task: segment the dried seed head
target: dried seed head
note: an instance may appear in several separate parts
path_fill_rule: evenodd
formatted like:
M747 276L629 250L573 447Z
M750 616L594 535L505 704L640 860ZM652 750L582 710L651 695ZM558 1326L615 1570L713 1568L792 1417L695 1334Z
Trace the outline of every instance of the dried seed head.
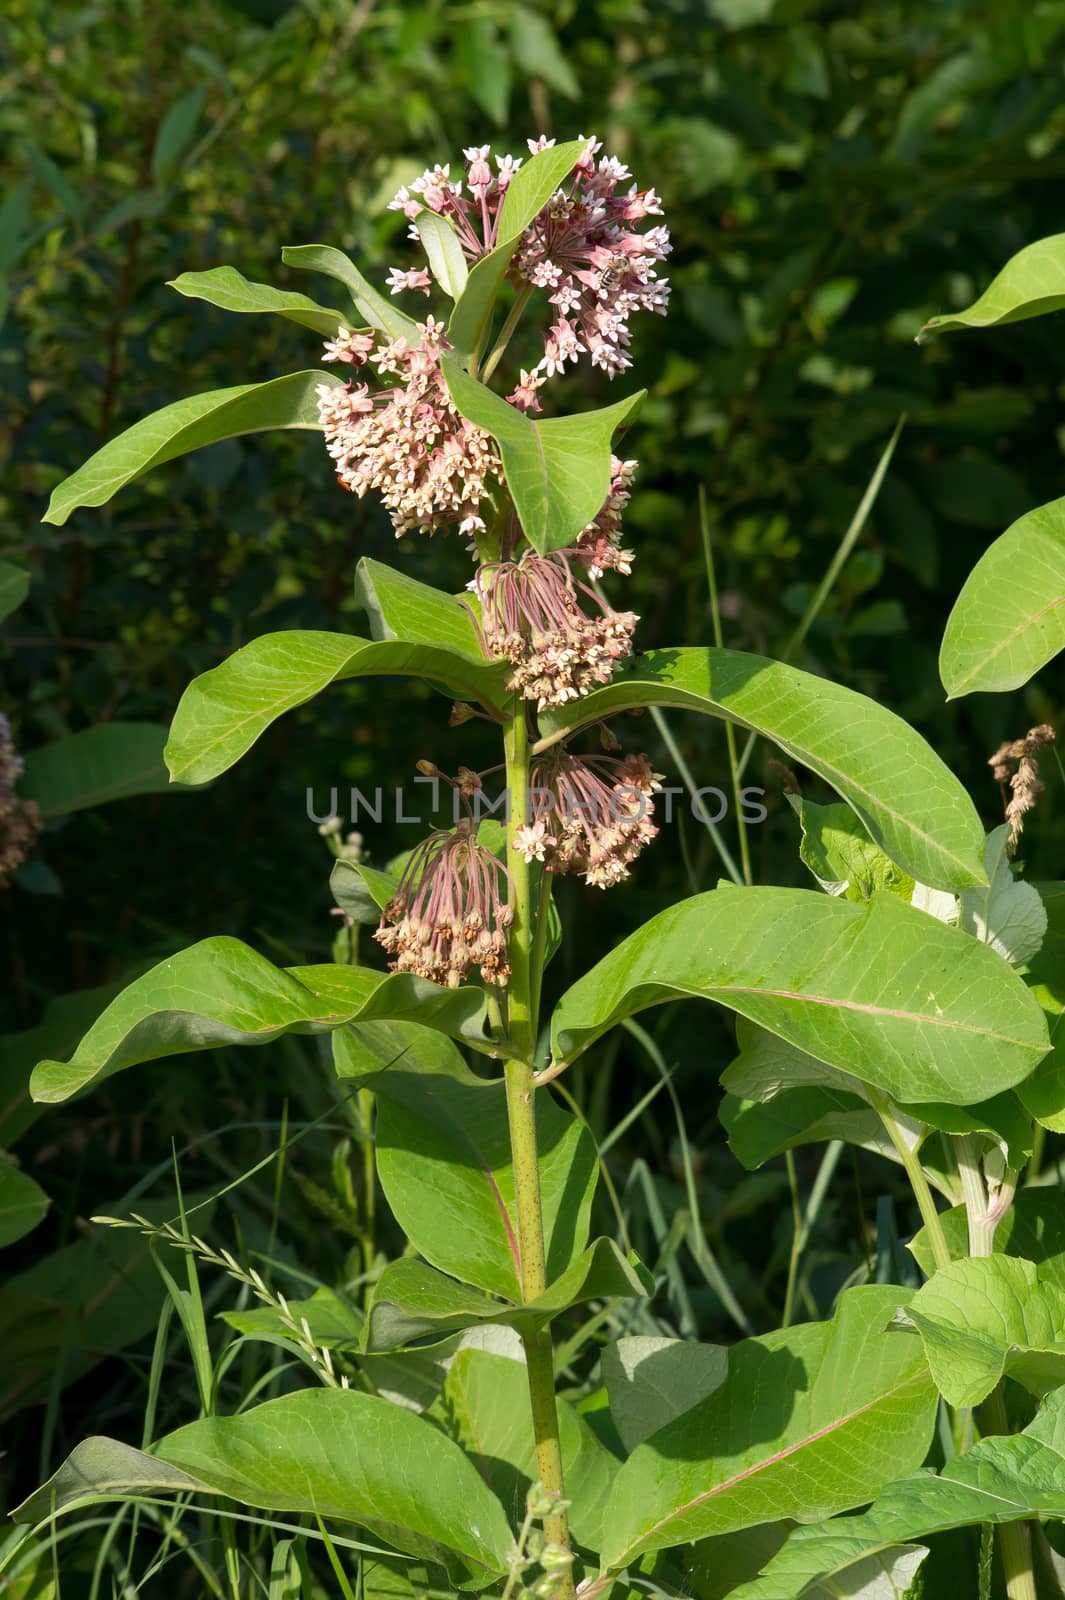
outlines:
M1023 739L1004 742L989 760L993 775L1003 788L1009 788L1010 794L1005 806L1005 820L1011 825L1006 847L1009 856L1015 852L1027 812L1032 809L1045 787L1038 775L1038 753L1055 742L1054 728L1044 724L1030 730Z

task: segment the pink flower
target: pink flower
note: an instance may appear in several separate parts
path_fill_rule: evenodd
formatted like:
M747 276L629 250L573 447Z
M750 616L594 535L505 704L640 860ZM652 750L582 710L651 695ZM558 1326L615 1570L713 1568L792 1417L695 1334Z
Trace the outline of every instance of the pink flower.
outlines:
M513 838L514 848L522 854L527 862L544 861L547 836L546 824L542 819L530 825L521 825L515 831Z
M390 971L413 973L452 989L462 982L471 966L477 966L486 983L504 987L511 973L507 959L507 932L513 919L509 898L509 878L504 866L490 850L476 843L476 824L464 818L454 830L432 833L412 854L374 935L391 957Z
M328 363L342 362L360 366L365 363L375 344L375 336L371 333L353 332L344 327L340 327L335 340L325 342L323 360Z
M630 756L622 760L609 756L579 757L555 750L531 765L533 822L526 832L535 833L542 852L538 857L550 873L579 873L589 885L606 888L624 879L640 850L656 835L651 796L661 781L645 756Z
M428 296L430 292L431 280L428 269L416 269L405 271L395 268L391 268L388 275L388 286L392 295L408 290L418 290Z
M474 584L481 603L481 630L486 652L512 664L508 685L542 708L566 703L609 681L619 660L631 653L632 634L638 619L634 613L614 611L574 575L575 556L569 550L541 556L527 549L518 560L486 564L479 569ZM582 608L581 596L591 599L600 614L590 618Z
M615 570L624 575L629 575L634 557L632 552L621 547L621 515L630 498L629 487L638 465L635 460L623 461L611 456L611 482L607 498L599 514L580 534L573 548L574 555L584 563L591 578L597 579L607 570Z

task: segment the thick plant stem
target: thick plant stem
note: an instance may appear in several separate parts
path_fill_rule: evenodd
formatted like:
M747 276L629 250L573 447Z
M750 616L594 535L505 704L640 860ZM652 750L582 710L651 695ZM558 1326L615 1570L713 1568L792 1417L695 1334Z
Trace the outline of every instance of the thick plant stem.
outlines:
M953 1140L968 1220L970 1256L985 1257L992 1255L995 1228L1012 1196L1013 1184L1009 1184L1004 1204L994 1205L984 1175L979 1145L973 1136L957 1136ZM997 1529L1007 1600L1038 1600L1034 1574L1031 1529L1027 1522L1002 1523ZM983 1435L1008 1435L1011 1431L1005 1404L1004 1379L979 1409Z
M511 974L507 989L509 1039L516 1056L505 1064L506 1091L518 1221L522 1294L525 1301L535 1300L547 1286L534 1098L533 1057L535 1042L533 951L536 945L529 865L511 843L516 829L528 820L529 756L524 703L517 696L505 734L509 807L507 860L512 886L513 919L509 943ZM564 1484L550 1332L543 1327L523 1332L539 1482L549 1496L563 1498ZM568 1523L564 1510L544 1518L544 1531L548 1542L570 1549ZM575 1592L571 1573L567 1572L556 1591L559 1600L571 1600Z
M895 1149L908 1179L922 1219L928 1232L929 1244L937 1269L950 1263L951 1255L937 1207L916 1151L907 1142L903 1131L895 1117L893 1105L887 1098L867 1089L870 1100L878 1114Z

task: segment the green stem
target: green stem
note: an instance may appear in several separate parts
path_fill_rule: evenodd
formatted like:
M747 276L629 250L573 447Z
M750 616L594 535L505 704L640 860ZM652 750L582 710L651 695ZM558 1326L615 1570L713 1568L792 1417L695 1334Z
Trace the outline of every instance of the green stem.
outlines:
M527 822L529 805L529 750L524 702L516 695L505 736L508 789L507 867L511 877L513 918L509 942L510 977L507 989L509 1038L516 1055L505 1063L505 1080L519 1234L522 1298L527 1302L537 1299L547 1286L534 1098L533 1053L535 1047L533 952L535 941L530 866L512 842L516 829ZM562 1500L564 1488L551 1337L547 1329L540 1327L521 1333L525 1351L539 1482L548 1495ZM544 1530L547 1541L570 1549L567 1519L564 1510L544 1518ZM575 1593L571 1572L567 1572L556 1592L560 1600L571 1600Z
M867 1093L898 1155L909 1182L921 1216L928 1233L929 1243L937 1269L950 1264L951 1254L936 1204L919 1159L918 1153L908 1145L902 1130L895 1118L891 1102L868 1088Z
M512 307L503 325L498 338L485 362L480 376L483 383L488 382L506 349L534 288L531 284L526 284L519 291Z

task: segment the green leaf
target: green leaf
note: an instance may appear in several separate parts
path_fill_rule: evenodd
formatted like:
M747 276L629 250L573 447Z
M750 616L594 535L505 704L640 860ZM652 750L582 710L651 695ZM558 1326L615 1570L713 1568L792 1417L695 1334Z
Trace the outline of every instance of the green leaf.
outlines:
M79 230L84 220L84 209L81 196L64 172L50 157L33 142L27 141L24 147L26 155L37 176L51 195L55 198Z
M315 1344L328 1349L356 1350L361 1346L363 1335L363 1318L355 1305L333 1289L321 1287L306 1299L289 1299L287 1303L290 1314L298 1322L305 1323ZM290 1339L294 1336L281 1318L280 1309L271 1305L253 1307L243 1311L223 1311L219 1316L231 1327L245 1335L281 1335Z
M605 1519L603 1569L623 1568L639 1554L785 1517L808 1519L860 1505L897 1477L921 1464L931 1438L937 1399L919 1343L887 1331L884 1325L899 1302L899 1290L871 1285L844 1292L830 1323L808 1324L743 1341L728 1351L728 1379L701 1403L669 1423L633 1452L618 1474Z
M1065 307L1065 233L1041 239L1027 246L1010 259L980 297L965 310L932 318L921 331L921 340L935 333L968 328L982 328L1002 325L1049 313Z
M599 1238L538 1298L520 1304L497 1299L452 1279L414 1258L403 1258L388 1265L377 1282L369 1313L366 1346L370 1352L396 1349L429 1335L439 1338L452 1331L489 1323L522 1329L542 1327L573 1306L588 1300L643 1297L653 1292L653 1279L632 1253L625 1257L611 1239Z
M370 558L361 558L356 569L355 599L369 617L371 637L375 640L397 639L409 643L436 646L470 658L483 666L487 664L473 612L463 600L420 582L402 571Z
M456 1441L477 1466L486 1483L504 1507L522 1507L529 1487L539 1476L528 1413L529 1399L526 1363L478 1349L460 1350L452 1362L441 1394L430 1411L445 1433ZM557 1400L559 1431L571 1531L578 1545L598 1551L602 1533L602 1513L619 1463L568 1403Z
M385 1068L397 1065L423 1071L446 1071L458 1064L462 1066L462 1057L450 1039L440 1032L416 1023L393 1020L351 1024L337 1029L332 1036L334 1068L339 1079L367 1079L375 1076Z
M829 1087L788 1088L767 1101L745 1099L729 1093L722 1100L718 1116L725 1130L731 1151L746 1169L755 1170L787 1150L810 1144L838 1139L897 1161L898 1157L876 1112L858 1096ZM905 1131L912 1135L912 1123Z
M163 761L163 749L167 736L166 727L139 723L107 723L61 738L30 752L25 759L25 770L19 786L20 797L36 802L46 820L112 801L168 789L169 781Z
M0 561L0 622L10 615L23 603L29 591L30 583L30 573L25 569L7 561Z
M974 692L1001 692L1022 686L1065 647L1065 498L1030 511L1018 519L986 551L966 580L949 616L941 648L939 664L941 679L950 699Z
M556 1061L570 1061L622 1018L681 994L716 999L815 1057L845 1071L902 1102L932 1100L961 1105L988 1098L1024 1078L1048 1050L1044 1018L1021 979L992 951L890 895L878 893L863 907L803 890L728 887L680 901L629 936L564 994L552 1018L552 1047Z
M605 409L536 422L467 374L454 351L442 357L442 367L453 403L463 416L490 434L498 443L505 475L524 534L540 553L560 549L571 543L601 509L609 491L611 441L616 430L629 422L644 397L642 391Z
M165 754L172 780L195 785L218 776L234 764L281 714L304 704L336 681L373 675L421 677L453 696L480 701L493 708L503 702L505 672L498 667L440 647L389 640L373 642L348 635L292 630L263 636L240 649L217 667L197 677L185 690L174 717Z
M337 385L342 380L321 371L304 371L257 384L240 385L182 399L148 416L104 446L53 491L43 522L61 526L78 507L103 505L124 486L156 466L220 440L271 429L319 429L317 391L320 384Z
M578 99L581 93L580 84L561 47L557 35L546 17L524 5L512 3L507 9L512 54L516 63L529 77L542 79L551 88L568 99Z
M630 1452L671 1420L700 1403L726 1380L729 1353L724 1347L656 1336L623 1337L606 1345L601 1356L602 1377L608 1391L610 1414L626 1451Z
M1034 885L1015 878L1007 848L1012 829L1007 822L988 835L984 861L989 886L964 890L960 897L958 925L964 931L988 945L1012 965L1021 966L1030 961L1039 951L1048 928L1048 915L1038 890Z
M926 742L898 716L854 691L766 658L730 650L683 648L650 651L607 685L566 706L541 713L542 747L579 727L627 710L655 705L719 716L760 733L833 786L855 811L877 844L912 877L933 887L955 891L987 881L983 867L984 831L969 795Z
M1065 1390L1058 1390L1046 1400L1036 1418L1018 1435L986 1438L964 1453L953 1456L939 1475L920 1471L889 1487L862 1516L799 1527L765 1568L761 1577L735 1590L728 1600L797 1600L824 1592L814 1586L831 1579L836 1594L856 1564L901 1542L907 1542L953 1528L986 1523L999 1524L1026 1518L1065 1518Z
M423 209L415 219L415 227L429 263L430 270L436 282L453 300L457 300L465 288L469 273L465 256L454 228L447 219L427 209Z
M304 1390L257 1406L236 1416L204 1418L166 1436L147 1454L107 1439L90 1439L79 1445L57 1473L16 1510L19 1521L37 1521L85 1499L171 1491L220 1495L266 1511L311 1514L361 1525L408 1553L441 1562L455 1581L468 1588L482 1587L505 1572L512 1536L503 1509L461 1449L423 1418L379 1398L350 1390Z
M508 185L499 217L496 246L471 268L467 284L453 311L447 330L447 337L465 363L471 352L482 344L501 284L522 234L567 177L587 145L587 141L577 140L550 148L526 160Z
M0 1155L0 1247L13 1243L36 1228L46 1213L50 1203L49 1198L35 1181L5 1158Z
M498 30L491 18L483 14L469 16L452 23L457 58L461 64L466 86L476 103L497 127L505 124L510 101L511 79L511 61L509 52L501 43Z
M299 325L331 338L346 321L344 313L320 305L300 293L277 290L269 285L249 281L234 267L226 265L206 271L183 273L167 284L185 297L203 300L228 311L252 314L277 314Z
M906 900L910 899L915 883L871 839L855 812L845 804L817 805L789 793L788 800L799 819L802 830L801 858L825 892L856 902L867 900L874 890L884 890Z
M201 83L178 98L167 110L160 123L153 150L151 164L152 178L156 184L165 184L171 181L180 169L181 161L193 139L203 111L206 98L206 85Z
M410 345L419 345L422 335L421 327L373 287L350 259L338 249L324 245L285 246L281 251L284 264L303 270L317 271L334 278L346 285L361 316L374 328L395 338L405 338Z
M1040 1280L1065 1292L1065 1195L1055 1188L1025 1186L995 1229L993 1247L995 1253L1029 1260L1038 1264ZM952 1257L968 1258L968 1224L965 1206L959 1205L939 1216ZM908 1247L925 1275L930 1278L936 1268L926 1229L922 1228Z
M1065 1293L1053 1283L1040 1281L1036 1263L1002 1254L953 1262L939 1269L911 1300L905 1314L917 1327L935 1383L949 1406L973 1407L984 1401L1004 1376L1012 1377L1039 1398L1065 1383Z
M309 1033L327 1031L352 1021L404 1017L481 1043L484 996L479 988L445 989L408 974L385 974L354 966L320 966L279 969L238 940L223 936L208 938L166 960L135 981L110 1004L86 1034L69 1062L41 1061L32 1075L31 1091L35 1100L56 1103L126 1067L174 1054L191 1053L227 1045L257 1046L288 1032Z
M1065 1014L1065 884L1043 884L1038 887L1048 916L1048 928L1040 949L1033 959L1027 977L1033 995L1042 1008L1047 1021L1052 1048L1050 1053L1018 1088L1017 1093L1027 1109L1044 1127L1057 1132L1065 1131L1065 1029L1062 1025Z

